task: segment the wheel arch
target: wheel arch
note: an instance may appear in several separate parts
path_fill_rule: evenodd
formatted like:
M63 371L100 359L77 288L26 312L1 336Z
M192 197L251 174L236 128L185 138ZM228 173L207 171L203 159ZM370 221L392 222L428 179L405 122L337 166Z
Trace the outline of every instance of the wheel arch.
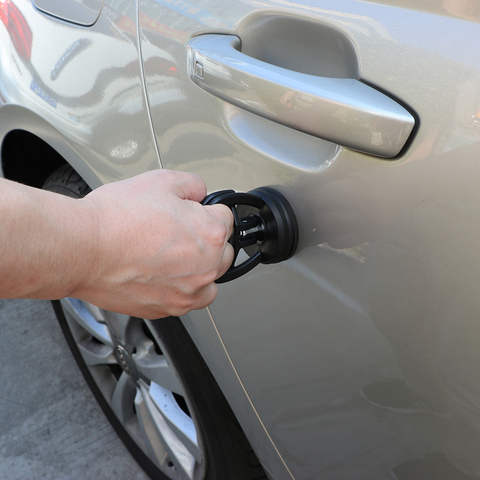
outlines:
M70 164L93 189L100 186L102 182L87 162L59 131L44 119L33 112L23 107L14 105L5 105L0 111L0 139L1 173L5 178L36 187L40 187L49 175L64 164Z

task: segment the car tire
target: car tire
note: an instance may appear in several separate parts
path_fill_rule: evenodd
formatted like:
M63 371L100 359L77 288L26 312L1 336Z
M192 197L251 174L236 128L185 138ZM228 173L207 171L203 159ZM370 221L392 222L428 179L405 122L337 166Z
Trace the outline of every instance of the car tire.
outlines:
M77 363L94 395L111 424L136 461L153 480L259 480L267 478L260 464L226 400L180 319L173 317L151 321L105 311L80 300L68 298L52 302L63 333ZM44 189L80 199L92 190L70 166L66 165L55 172L45 181Z

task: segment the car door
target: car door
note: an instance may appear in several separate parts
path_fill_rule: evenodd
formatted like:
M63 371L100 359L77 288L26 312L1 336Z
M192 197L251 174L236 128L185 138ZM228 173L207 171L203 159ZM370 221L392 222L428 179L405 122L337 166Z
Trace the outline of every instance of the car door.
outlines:
M208 311L193 312L183 319L224 391L263 464L275 478L317 479L380 478L477 478L480 474L478 347L479 210L478 167L480 124L480 59L477 52L479 9L474 1L425 0L421 2L389 0L375 2L319 0L211 1L139 0L140 43L149 105L162 167L196 172L204 178L210 191L230 188L240 192L267 185L277 187L293 205L299 225L299 244L294 257L276 265L261 265L242 278L219 286L219 295ZM340 108L326 111L327 103L313 104L311 98L286 87L282 96L270 77L259 75L258 66L280 68L290 78L300 74L332 85L335 106L359 102L372 117L366 122ZM192 52L201 51L223 84L202 83L203 64L191 63ZM226 34L241 39L232 47L219 62L216 48ZM400 127L395 121L403 114L412 118ZM235 386L225 380L227 369L236 379ZM378 95L380 106L372 106L369 95ZM209 45L195 43L214 34ZM349 90L350 79L361 89Z

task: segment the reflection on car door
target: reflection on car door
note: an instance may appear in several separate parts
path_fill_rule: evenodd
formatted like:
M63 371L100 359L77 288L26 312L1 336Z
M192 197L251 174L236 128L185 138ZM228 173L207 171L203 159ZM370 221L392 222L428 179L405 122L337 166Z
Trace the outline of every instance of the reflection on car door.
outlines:
M245 392L245 401L257 417L270 446L250 436L241 399L227 395L265 466L280 478L316 479L383 478L392 473L396 478L443 478L474 478L480 476L480 441L478 432L480 393L476 377L480 364L477 280L479 276L477 159L480 130L480 60L474 49L478 41L478 8L469 8L469 2L408 2L308 1L204 1L140 0L141 45L148 96L162 166L199 173L212 191L229 188L244 192L263 185L277 186L291 202L299 219L300 243L296 256L281 265L261 266L237 281L220 286L218 298L210 308L211 319L203 312L191 314L190 330L202 348L212 342L191 325L212 321ZM288 127L246 111L202 90L189 79L187 67L188 39L206 33L238 35L246 55L286 69L320 77L357 78L403 105L416 119L416 128L403 150L393 159L378 158ZM382 125L365 124L363 133L374 146L395 141ZM302 111L302 99L284 92L283 108ZM351 120L338 115L338 127L348 136ZM285 468L275 470L273 458L278 452Z

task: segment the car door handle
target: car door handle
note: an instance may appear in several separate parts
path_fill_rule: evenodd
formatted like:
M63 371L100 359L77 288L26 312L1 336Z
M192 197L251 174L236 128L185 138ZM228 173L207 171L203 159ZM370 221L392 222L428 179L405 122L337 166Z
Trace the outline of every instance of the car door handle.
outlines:
M410 112L390 97L354 78L334 78L311 75L290 70L267 63L246 55L240 51L241 41L239 37L231 35L215 35L207 34L194 37L189 41L187 63L189 76L197 85L211 94L229 103L275 122L361 152L385 158L393 158L401 152L414 128L415 120Z

